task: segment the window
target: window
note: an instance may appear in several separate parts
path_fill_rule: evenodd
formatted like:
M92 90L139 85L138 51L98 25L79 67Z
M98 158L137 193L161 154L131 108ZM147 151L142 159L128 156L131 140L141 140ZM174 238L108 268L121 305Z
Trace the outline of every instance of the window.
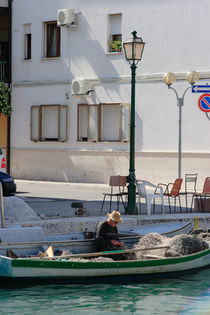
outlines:
M122 14L111 14L113 15L109 15L109 32L108 47L108 51L111 52L121 52L122 50L122 30L121 32L122 24Z
M78 104L78 141L127 141L129 132L129 108L128 104L112 103L106 103L104 104L90 104L92 105L84 104Z
M42 105L38 106L31 106L31 141L53 141L62 142L67 141L67 106L57 105Z
M9 54L8 42L4 41L0 41L0 81L8 82L9 74L8 58ZM1 35L1 30L0 32L0 37Z
M31 33L31 24L24 24L24 60L30 60L31 58L31 44L32 40Z
M48 58L59 57L60 55L60 27L57 26L57 22L55 21L53 22L46 22L45 25L45 57Z

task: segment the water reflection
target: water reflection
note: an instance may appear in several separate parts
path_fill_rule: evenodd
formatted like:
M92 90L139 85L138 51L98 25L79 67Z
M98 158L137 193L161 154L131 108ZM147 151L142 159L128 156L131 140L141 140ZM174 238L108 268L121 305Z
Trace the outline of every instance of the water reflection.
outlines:
M199 307L210 309L210 289L209 268L189 274L174 277L159 279L150 279L149 281L118 284L102 284L80 285L40 285L28 287L16 288L0 289L0 297L1 301L4 306L4 314L46 314L83 314L106 314L122 312L125 314L170 314L210 314L198 312Z

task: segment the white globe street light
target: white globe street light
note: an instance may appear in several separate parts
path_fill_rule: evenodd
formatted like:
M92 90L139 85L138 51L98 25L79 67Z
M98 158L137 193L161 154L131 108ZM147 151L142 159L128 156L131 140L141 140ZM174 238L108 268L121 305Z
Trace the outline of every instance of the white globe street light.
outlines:
M170 72L164 74L163 79L164 83L168 86L168 88L173 90L175 92L177 100L177 104L179 109L179 121L178 148L178 178L181 178L181 168L182 148L182 107L184 104L184 98L187 91L191 88L193 84L199 80L199 73L195 71L192 70L192 71L187 72L186 77L186 81L190 83L192 85L188 87L187 87L183 93L182 97L179 97L178 93L175 88L174 89L171 85L176 81L176 77L174 73Z

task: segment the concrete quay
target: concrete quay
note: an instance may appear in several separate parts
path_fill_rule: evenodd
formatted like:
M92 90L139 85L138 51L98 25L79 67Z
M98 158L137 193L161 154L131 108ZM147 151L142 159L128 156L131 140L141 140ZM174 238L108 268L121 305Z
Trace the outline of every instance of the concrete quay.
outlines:
M57 218L45 219L22 222L16 222L23 227L36 227L34 226L42 227L46 235L59 235L72 233L83 232L95 232L96 226L99 222L106 219L106 216L96 217L91 217ZM191 222L192 226L205 228L206 229L210 229L210 215L208 214L192 213L194 214L186 214L178 215L180 214L160 215L154 215L146 216L142 215L128 216L123 216L123 223L118 225L118 231L125 231L139 226L151 224L156 224L160 223L177 221L184 222Z
M103 197L103 193L110 191L110 186L103 184L66 183L16 180L17 188L17 197L21 199L31 207L38 216L32 220L16 221L15 224L26 226L41 226L47 235L53 235L66 234L76 232L94 232L98 222L107 218L106 213L109 212L109 200L105 201L105 206L101 215L100 214L101 205ZM191 212L185 208L185 196L182 197L183 212L181 214L178 206L176 209L177 212L169 213L167 201L165 205L165 213L162 215L160 204L156 203L155 214L147 215L145 204L142 204L141 214L135 215L124 215L124 210L121 205L121 210L124 222L118 226L119 230L125 230L142 225L175 221L180 221L191 222L197 226L206 228L210 228L210 213L203 213L195 211ZM89 214L85 216L75 216L75 209L71 207L71 202L82 202L84 207ZM112 211L117 205L113 203Z

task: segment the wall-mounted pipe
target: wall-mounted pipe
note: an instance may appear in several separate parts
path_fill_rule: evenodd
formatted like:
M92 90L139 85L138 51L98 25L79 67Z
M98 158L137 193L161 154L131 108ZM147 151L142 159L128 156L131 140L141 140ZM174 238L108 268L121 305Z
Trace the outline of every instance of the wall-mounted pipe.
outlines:
M5 226L5 221L4 208L3 193L2 183L0 181L0 198L1 214L1 227L4 228Z

